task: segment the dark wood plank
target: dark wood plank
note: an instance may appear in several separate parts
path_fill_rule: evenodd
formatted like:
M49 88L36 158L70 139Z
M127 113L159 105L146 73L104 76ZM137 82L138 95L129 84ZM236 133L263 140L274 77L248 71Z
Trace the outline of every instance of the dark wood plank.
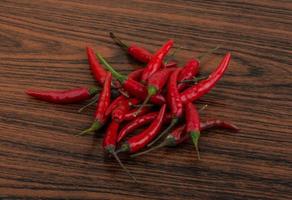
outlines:
M233 1L205 0L191 1L175 0L171 1L135 0L124 1L70 0L21 0L1 0L0 5L0 95L0 198L5 199L272 199L292 199L292 134L292 81L291 77L292 51L292 1L282 0L247 1L239 0ZM112 159L105 159L100 146L102 133L95 140L90 137L78 137L74 135L90 125L94 107L81 114L76 112L81 105L58 106L37 101L26 96L23 92L26 88L63 89L76 87L81 85L88 86L95 84L88 68L84 46L89 45L103 53L116 68L127 73L137 66L108 37L108 31L114 31L124 40L130 43L135 42L154 51L168 38L175 38L175 47L180 49L176 55L182 65L186 60L218 45L222 47L210 60L204 63L201 70L203 74L208 74L227 50L233 52L233 58L229 69L216 88L198 103L209 103L208 109L202 114L202 118L219 118L232 121L241 128L241 132L235 134L227 131L211 130L202 137L200 145L202 160L196 162L191 143L175 149L164 149L140 158L124 160L126 165L138 179L141 184L134 184Z

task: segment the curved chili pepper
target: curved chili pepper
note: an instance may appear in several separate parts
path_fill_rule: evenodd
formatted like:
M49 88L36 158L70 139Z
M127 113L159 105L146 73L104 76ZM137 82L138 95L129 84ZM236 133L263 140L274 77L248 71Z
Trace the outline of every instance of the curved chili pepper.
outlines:
M191 102L196 100L202 96L210 91L220 79L223 75L227 68L231 58L231 54L229 53L227 53L220 63L216 70L206 79L201 81L197 84L187 89L181 93L181 99L184 103L188 101L192 101Z
M80 133L80 135L89 134L87 133L93 132L97 130L101 127L102 127L106 120L106 116L105 114L108 107L110 103L111 93L111 83L112 77L111 73L107 73L102 92L100 93L96 109L95 115L95 119L93 123L90 128L87 129Z
M124 89L131 95L141 100L144 100L147 96L147 90L145 86L138 82L132 79L120 74L110 66L108 62L98 53L97 52L97 57L99 58L101 62L112 74L118 81L122 83ZM154 95L150 100L152 103L157 104L161 104L165 103L165 100L163 96L161 95Z
M150 123L157 118L158 114L158 112L152 112L145 115L138 117L137 117L127 124L122 128L118 135L118 140L116 141L120 142L123 139L130 133L134 131L138 128L142 127L142 126ZM163 120L163 124L167 123L171 120L171 116L170 114L166 114Z
M168 40L153 56L147 65L144 70L141 78L141 82L147 83L146 82L155 72L159 70L163 62L163 60L166 55L169 51L170 49L173 45L173 40Z
M186 131L188 135L189 133L191 137L194 145L197 152L198 159L200 160L200 156L198 147L198 143L200 135L200 120L198 112L195 106L191 102L187 102L185 105L185 109L186 127Z
M177 79L181 69L179 68L172 73L168 81L168 85L167 98L168 104L170 107L171 114L172 116L172 120L169 126L156 138L152 142L148 144L148 147L153 145L155 143L162 137L166 134L175 126L182 115L183 113L183 105L180 96L177 86Z
M125 142L117 152L127 152L134 153L138 151L144 147L158 134L163 123L163 120L165 115L166 105L164 104L161 108L157 117L151 124L149 127L137 135L134 136L127 140L127 142Z
M100 64L96 58L95 54L93 49L89 47L86 47L87 52L88 62L90 66L92 72L96 80L96 82L97 80L102 87L105 81L106 73L107 73Z
M132 179L136 182L136 179L129 171L124 165L119 158L115 152L116 148L116 143L117 135L119 127L119 123L115 121L112 121L108 127L105 135L103 139L103 148L106 154L107 153L113 155L115 159L116 159L119 164Z
M138 114L143 107L147 104L151 97L159 93L163 88L167 82L168 79L171 73L177 69L175 68L166 68L164 69L163 69L154 73L148 80L147 87L148 94L141 106L140 109L138 109L136 114Z
M85 87L81 87L81 88L72 89L70 90L50 91L30 90L30 89L25 91L26 93L27 94L37 99L52 103L61 104L75 103L86 100L90 98L96 94L99 91L98 88L94 87L89 88L89 89Z
M174 147L186 141L190 138L190 134L186 134L185 129L185 125L181 125L175 129L166 137L162 143L154 147L138 153L131 155L131 157L135 157L146 154L153 151L154 150L164 147ZM220 128L224 128L232 130L237 132L239 129L238 127L230 123L224 121L218 120L208 120L204 122L201 122L200 125L201 131L216 127Z

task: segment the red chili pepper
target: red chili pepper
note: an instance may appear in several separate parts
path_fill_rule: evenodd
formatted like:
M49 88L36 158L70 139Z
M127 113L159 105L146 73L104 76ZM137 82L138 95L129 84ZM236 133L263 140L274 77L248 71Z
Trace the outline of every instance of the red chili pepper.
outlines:
M128 78L132 79L136 81L139 81L141 77L144 70L144 68L139 68L141 69L138 69L134 71L132 71L132 72L128 74Z
M186 131L188 135L189 133L191 137L194 145L197 152L198 159L200 160L200 156L198 147L198 143L200 136L200 118L197 110L195 106L191 102L187 102L185 105L185 109L186 127Z
M112 121L108 127L105 135L103 141L103 148L106 153L113 155L115 159L116 159L119 164L132 179L136 182L136 179L123 164L117 155L115 151L116 149L116 143L117 135L119 127L119 123L115 121Z
M100 64L96 58L95 54L93 49L89 47L86 48L87 51L88 61L91 68L91 70L96 80L96 82L97 80L102 87L105 81L106 73L107 73Z
M125 99L125 100L119 102L119 103L115 109L113 110L112 115L112 119L117 122L120 123L124 120L126 113L129 111L130 105L129 106L130 101L129 99Z
M134 131L138 128L142 127L142 126L150 123L157 118L157 117L159 113L157 112L153 112L139 117L137 117L123 127L119 133L117 142L118 141L119 142L123 139L130 133ZM171 116L170 114L166 114L165 118L164 116L163 124L167 123L171 120Z
M168 104L170 107L171 114L172 116L172 120L169 126L154 140L149 144L148 143L148 147L153 145L155 143L162 137L166 134L175 126L182 115L183 113L183 105L180 96L177 86L177 79L181 69L179 68L177 68L171 75L168 81L168 85L167 98Z
M121 95L119 96L113 100L109 106L108 107L105 114L107 116L109 116L112 112L119 104L120 102L125 100L127 98L123 95Z
M177 69L175 68L167 68L163 69L154 73L148 80L147 88L148 94L146 98L140 108L141 109L138 109L136 114L138 114L143 107L147 104L151 97L159 93L163 88L167 82L168 79L171 73Z
M145 114L151 110L150 107L146 107L142 108L139 112L138 115L136 114L138 110L139 109L133 109L129 111L125 114L124 119L125 121L129 121L134 119L138 116L140 116L144 114Z
M188 61L182 69L178 77L178 82L179 82L178 86L178 90L180 91L186 88L189 85L186 83L181 83L184 81L192 78L197 75L197 74L199 71L199 61L195 59L192 59Z
M117 44L126 51L130 55L135 59L140 62L147 63L151 60L152 56L152 54L147 50L141 47L136 46L138 45L133 44L129 46L127 45L123 42L111 32L110 31L110 36L116 43Z
M168 53L170 49L173 45L173 40L170 40L164 44L161 49L158 50L153 56L147 65L144 70L141 78L141 82L147 83L146 82L155 72L159 70L163 62L163 60L167 53Z
M98 53L97 54L97 55L101 62L112 74L118 81L122 83L123 87L130 95L134 96L139 99L144 100L147 96L147 90L145 86L138 82L125 76L120 74L110 66L108 62ZM161 104L165 103L165 100L163 96L161 95L155 95L149 100L153 103L156 104Z
M80 135L89 134L87 133L93 132L97 130L101 127L102 127L106 120L106 116L105 114L107 110L110 103L111 93L111 83L112 77L111 73L107 73L102 92L100 93L96 109L95 116L95 120L91 126L91 127L80 133Z
M116 152L127 152L134 153L138 151L144 147L158 134L163 123L164 118L165 114L166 106L165 103L161 108L157 117L151 124L149 127L137 135L134 136L127 140L127 142L123 144L119 150Z
M210 91L220 79L223 75L228 66L229 63L231 58L231 54L229 53L227 53L220 63L216 70L208 77L208 79L203 80L197 84L187 89L181 93L181 98L184 103L188 101L194 101Z
M90 89L83 87L74 89L69 90L53 91L28 90L25 91L26 93L27 94L40 100L41 100L52 103L61 104L75 103L86 100L90 98L95 95L98 91L99 90L95 87L89 88Z
M144 151L131 155L131 157L136 157L145 154L162 147L174 147L186 141L190 138L190 134L186 134L185 129L185 125L181 125L175 129L166 137L162 143L154 147ZM230 123L224 121L218 120L208 120L205 122L200 123L201 132L202 131L215 127L222 128L224 128L229 129L234 131L238 131L239 129L238 127Z

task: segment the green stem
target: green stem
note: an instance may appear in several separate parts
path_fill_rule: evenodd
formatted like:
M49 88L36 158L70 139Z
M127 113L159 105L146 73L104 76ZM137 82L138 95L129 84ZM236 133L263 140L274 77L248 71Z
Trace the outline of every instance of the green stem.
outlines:
M154 86L150 86L152 85L148 86L148 94L143 103L142 104L135 113L134 116L137 116L141 111L144 106L149 102L150 98L158 92L157 88Z
M198 131L194 131L190 133L194 146L197 153L198 160L200 160L200 155L198 145L199 138L200 136L200 132Z
M96 121L91 125L91 127L85 130L78 134L79 135L85 135L90 133L94 133L96 131L103 126L102 125L100 122Z
M145 154L149 154L148 153L163 147L166 146L167 146L168 143L166 139L165 141L164 141L160 144L154 147L138 153L134 154L133 153L130 157L134 158Z
M114 33L110 32L109 34L112 39L113 39L116 44L122 48L127 51L128 50L128 46L117 37Z
M86 108L96 103L98 99L99 95L100 94L96 94L93 98L93 100L86 105L82 107L78 110L79 114L81 112Z
M158 141L170 131L171 131L172 128L177 124L178 120L179 119L175 118L171 121L171 124L159 135L157 135L159 136L155 138L152 142L147 145L147 147L149 147L156 143Z
M206 52L203 53L196 58L201 62L206 56L207 56L214 52L221 47L219 46L218 44L215 48L211 49Z
M133 179L136 184L137 182L137 180L130 172L124 165L118 156L116 152L113 151L115 150L109 150L109 153L113 155L116 160L119 164L129 176Z
M179 81L182 83L186 83L190 82L193 83L193 82L197 83L197 82L208 78L208 76L205 76L201 77L195 77L192 79Z
M96 54L100 61L105 67L107 70L111 72L114 77L122 83L127 79L127 77L119 73L102 57L102 55L97 52Z

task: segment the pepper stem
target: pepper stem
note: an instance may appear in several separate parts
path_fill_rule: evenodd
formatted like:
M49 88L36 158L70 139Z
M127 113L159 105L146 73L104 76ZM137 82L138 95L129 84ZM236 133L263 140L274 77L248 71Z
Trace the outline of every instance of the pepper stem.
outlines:
M158 145L154 147L138 153L130 155L131 158L134 158L145 154L149 154L148 153L163 147L166 146L167 146L168 142L169 141L165 140L163 142Z
M178 120L179 119L175 118L171 121L171 124L159 135L157 135L159 136L155 138L152 142L147 145L147 147L149 147L156 143L158 141L170 131L171 131L172 128L177 124Z
M122 48L127 51L128 50L128 46L123 42L112 32L109 33L110 36L116 44Z
M217 45L216 47L209 50L208 51L201 54L196 58L200 61L201 61L207 56L214 52L221 47L219 46L221 45Z
M79 114L81 112L86 108L96 103L98 99L99 95L100 94L96 94L92 99L93 100L86 105L82 107L78 110Z
M158 90L157 89L155 86L150 86L152 85L148 86L148 94L143 103L142 104L134 114L134 116L136 116L140 113L142 109L149 101L152 96L156 94Z
M102 127L102 124L100 122L96 121L95 121L90 128L87 129L78 134L78 135L82 136L80 135L85 135L90 133L94 133L94 131L95 131Z
M129 176L133 179L136 184L137 182L137 180L130 172L124 165L118 156L117 153L112 150L108 152L113 155L116 160L119 164L124 170L128 175Z
M112 74L119 82L123 83L127 78L127 77L121 74L114 69L102 56L102 55L97 52L96 54L100 61L105 67L106 69L112 73Z
M200 155L198 145L199 138L200 136L200 132L198 131L194 131L190 133L194 146L197 153L198 160L200 160Z

